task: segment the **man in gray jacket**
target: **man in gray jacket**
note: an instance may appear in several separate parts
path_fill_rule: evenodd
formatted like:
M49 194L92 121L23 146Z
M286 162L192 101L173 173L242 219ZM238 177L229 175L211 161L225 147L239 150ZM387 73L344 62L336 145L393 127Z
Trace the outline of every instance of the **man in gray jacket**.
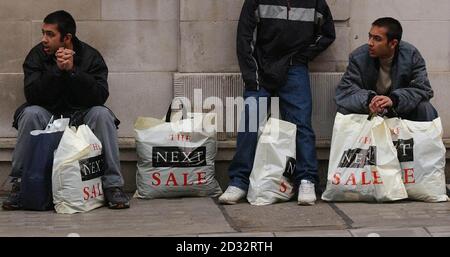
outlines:
M347 70L337 88L335 99L339 112L343 114L355 113L360 114L372 114L385 115L390 117L395 116L414 121L430 121L439 116L429 101L433 96L433 91L428 80L425 62L418 50L412 45L401 40L402 36L402 27L399 21L392 18L387 17L378 19L373 23L370 31L368 44L362 46L351 53Z

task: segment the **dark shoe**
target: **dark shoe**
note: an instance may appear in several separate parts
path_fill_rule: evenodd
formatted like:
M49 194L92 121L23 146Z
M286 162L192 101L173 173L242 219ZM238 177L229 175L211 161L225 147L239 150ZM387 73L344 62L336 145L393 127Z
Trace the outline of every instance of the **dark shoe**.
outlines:
M8 197L2 204L2 209L5 210L19 210L21 209L20 200L20 182L18 179L14 179L12 182L12 188L10 193Z
M121 188L117 187L112 187L114 188L105 188L104 190L105 196L105 200L108 206L108 208L113 209L122 209L129 208L130 206L129 199L127 195L123 192Z

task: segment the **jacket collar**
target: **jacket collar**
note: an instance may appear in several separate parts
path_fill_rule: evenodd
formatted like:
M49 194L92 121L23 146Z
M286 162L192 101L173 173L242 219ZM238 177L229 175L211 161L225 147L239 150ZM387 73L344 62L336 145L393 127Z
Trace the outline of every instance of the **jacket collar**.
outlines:
M73 39L74 51L77 53L74 56L74 65L76 65L78 66L81 62L83 54L83 45L81 41L75 36Z
M367 82L370 86L372 90L376 90L376 86L378 79L379 76L380 62L379 58L374 58L370 57L370 58L373 63L373 65L369 65L369 68L367 76ZM400 47L400 43L399 43L394 54L394 56L392 62L391 75L391 79L392 83L391 90L395 88L396 86L396 75L398 71L398 62Z
M371 90L376 90L376 86L378 79L379 74L380 62L378 58L373 58L369 56L369 58L371 63L370 66L369 64L366 73L367 84Z

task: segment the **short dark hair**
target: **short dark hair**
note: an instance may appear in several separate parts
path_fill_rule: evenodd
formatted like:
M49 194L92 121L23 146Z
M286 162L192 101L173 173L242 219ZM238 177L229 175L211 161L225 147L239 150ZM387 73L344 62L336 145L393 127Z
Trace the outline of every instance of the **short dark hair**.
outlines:
M71 14L63 10L59 10L49 14L45 17L43 22L46 24L56 24L59 32L60 32L61 36L61 41L63 41L64 35L65 37L68 33L72 34L72 37L75 37L76 31L76 24Z
M372 26L375 26L387 28L387 35L388 41L392 41L392 40L396 39L400 42L402 38L403 30L401 25L399 21L391 17L385 17L375 20L372 24Z

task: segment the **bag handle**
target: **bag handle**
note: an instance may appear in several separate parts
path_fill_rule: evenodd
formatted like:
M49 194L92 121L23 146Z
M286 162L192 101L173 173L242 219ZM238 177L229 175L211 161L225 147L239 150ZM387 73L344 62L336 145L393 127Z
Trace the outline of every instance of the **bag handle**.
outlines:
M378 114L376 113L370 113L368 118L367 119L367 120L371 120L372 118L376 116L392 118L396 117L400 119L401 119L400 115L398 114L394 108L388 108L390 109L386 109L383 113Z
M49 129L53 123L54 119L54 116L52 115L46 127L46 129Z
M165 122L171 123L172 110L172 106L174 102L175 99L177 99L176 97L169 105L167 112L166 111ZM187 117L187 112L186 107L180 99L180 105L182 109L182 119Z

